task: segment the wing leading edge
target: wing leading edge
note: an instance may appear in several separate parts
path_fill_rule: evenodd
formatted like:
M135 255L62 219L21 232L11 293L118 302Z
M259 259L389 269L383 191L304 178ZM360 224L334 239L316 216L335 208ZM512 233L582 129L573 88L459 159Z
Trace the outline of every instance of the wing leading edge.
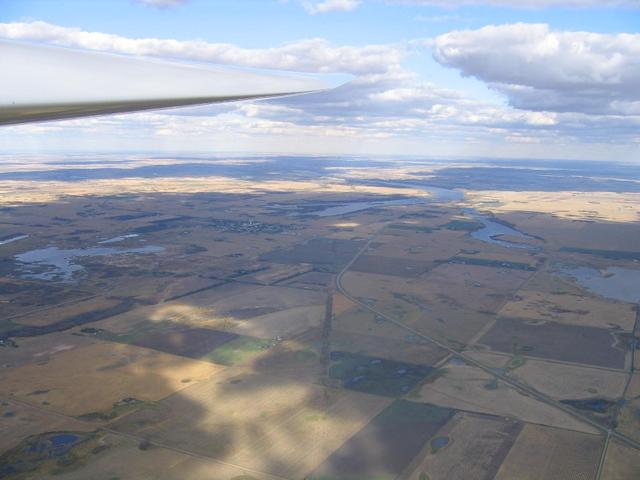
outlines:
M4 125L146 110L307 93L334 87L321 79L298 75L276 75L223 67L205 67L134 58L104 53L71 50L65 48L0 41L0 62L3 72L0 76L0 125Z

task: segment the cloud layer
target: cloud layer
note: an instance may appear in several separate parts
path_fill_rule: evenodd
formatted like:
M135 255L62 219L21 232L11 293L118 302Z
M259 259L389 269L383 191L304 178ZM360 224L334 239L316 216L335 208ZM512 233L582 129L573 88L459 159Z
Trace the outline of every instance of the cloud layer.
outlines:
M538 111L575 112L598 114L640 114L640 34L607 35L582 32L554 32L545 24L512 24L499 26L488 26L477 30L455 31L436 37L434 45L434 57L441 65L458 69L463 75L476 77L507 96L511 105L517 108Z
M639 145L640 114L636 111L637 93L631 87L638 83L636 35L599 35L580 32L554 32L544 25L517 24L448 33L431 41L415 40L404 43L355 46L334 44L322 39L308 39L270 48L250 49L231 44L147 38L136 39L37 22L0 24L0 37L124 53L270 68L281 68L313 72L348 72L357 76L353 82L329 92L262 102L233 104L9 128L3 131L14 138L34 134L58 135L67 130L77 136L106 135L112 138L183 142L190 147L225 138L235 145L241 137L243 145L262 140L276 146L296 142L319 147L353 148L373 142L380 147L400 152L413 143L427 144L433 153L445 143L461 151L479 151L489 145L529 145L527 152L537 145L546 148L580 144ZM439 63L480 79L506 95L514 107L474 99L465 93L425 82L403 65L409 56L428 55L431 46Z
M111 34L84 31L76 28L63 27L39 21L33 22L17 22L0 24L0 37L9 39L37 41L58 45L129 54L238 65L250 67L292 70L307 72L323 72L362 73L381 72L387 69L386 65L396 65L403 57L403 48L396 45L369 45L361 47L343 46L332 46L328 41L321 39L308 39L283 45L279 47L260 49L247 49L231 44L200 41L179 41L167 39L133 39Z

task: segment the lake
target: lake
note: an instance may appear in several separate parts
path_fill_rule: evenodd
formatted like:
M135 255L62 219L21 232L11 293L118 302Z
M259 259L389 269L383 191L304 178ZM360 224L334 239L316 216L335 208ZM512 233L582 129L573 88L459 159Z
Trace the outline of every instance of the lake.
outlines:
M603 271L589 267L570 265L559 265L558 272L561 276L568 277L575 280L583 287L592 292L607 298L632 303L640 303L640 269L634 269L622 267L610 267Z

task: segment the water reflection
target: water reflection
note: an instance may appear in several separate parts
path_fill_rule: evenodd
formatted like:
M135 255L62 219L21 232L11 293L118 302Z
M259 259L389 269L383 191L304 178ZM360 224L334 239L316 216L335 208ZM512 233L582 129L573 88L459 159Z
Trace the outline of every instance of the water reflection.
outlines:
M0 239L0 245L4 245L17 241L28 238L29 236L30 235L22 234L18 234L18 235L6 237L2 239Z

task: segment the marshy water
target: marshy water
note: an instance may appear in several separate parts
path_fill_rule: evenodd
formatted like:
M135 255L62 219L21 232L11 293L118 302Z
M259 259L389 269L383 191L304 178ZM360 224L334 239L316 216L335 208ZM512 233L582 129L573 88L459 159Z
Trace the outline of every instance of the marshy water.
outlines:
M131 248L99 247L76 249L61 249L55 246L33 250L18 254L14 257L18 265L18 269L22 278L52 281L59 281L68 282L72 281L75 274L84 270L83 266L76 263L77 258L130 254L149 254L163 251L164 247L148 245L143 247Z

